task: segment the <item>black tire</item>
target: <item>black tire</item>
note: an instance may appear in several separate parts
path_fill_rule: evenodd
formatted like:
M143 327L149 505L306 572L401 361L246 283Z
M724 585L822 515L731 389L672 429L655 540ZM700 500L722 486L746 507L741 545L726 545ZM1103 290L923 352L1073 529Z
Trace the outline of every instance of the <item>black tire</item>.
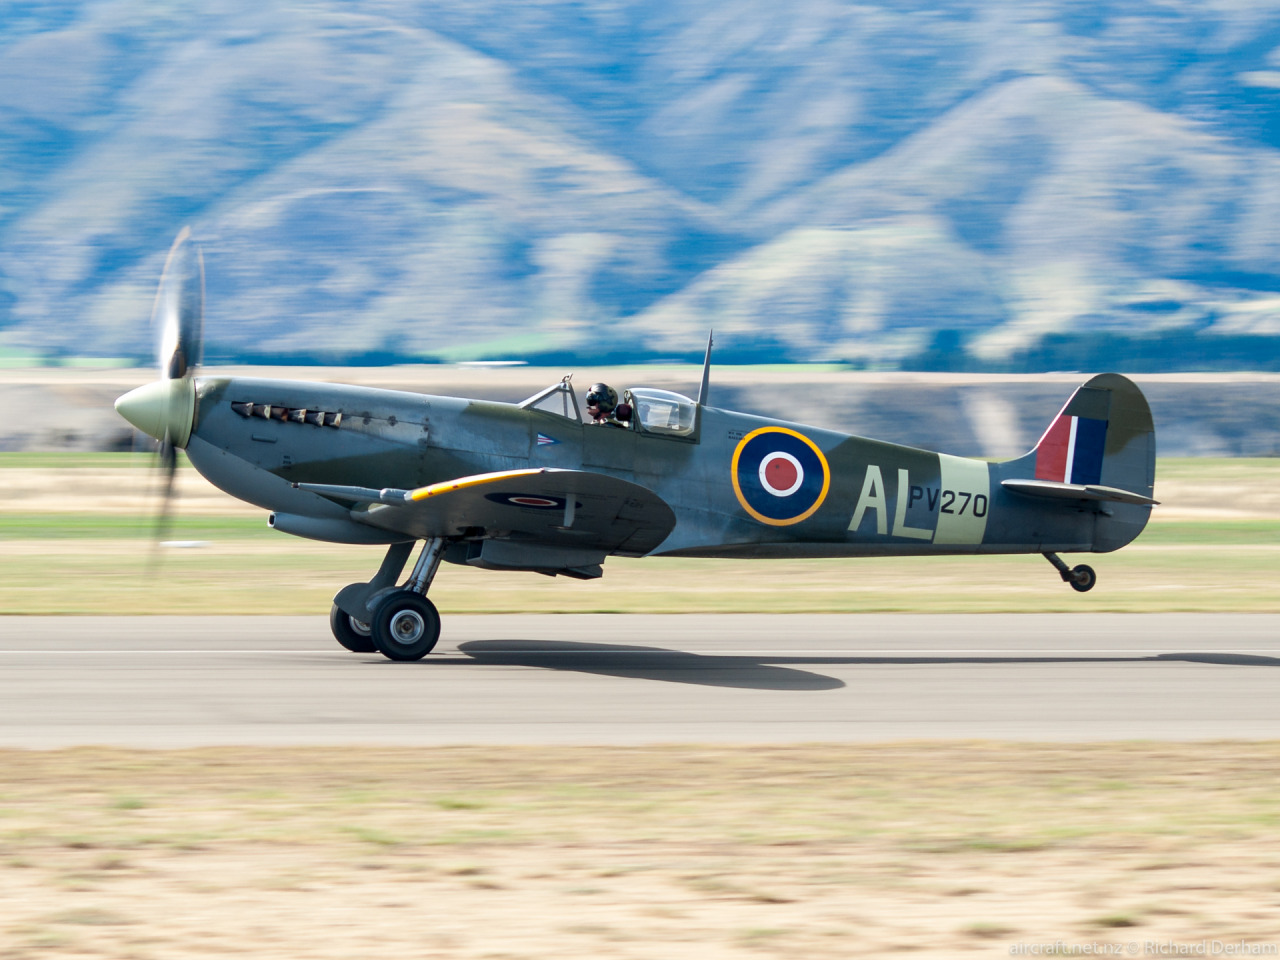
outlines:
M1072 588L1078 592L1089 592L1097 582L1096 572L1088 565L1081 564L1074 567L1071 572L1073 578L1069 581Z
M434 648L440 636L440 620L438 612L430 600L411 590L398 590L386 596L376 609L371 625L373 641L379 651L390 660L405 662L420 660Z
M372 638L369 625L355 619L333 603L330 614L330 625L334 636L341 645L350 652L367 653L377 652L377 648Z

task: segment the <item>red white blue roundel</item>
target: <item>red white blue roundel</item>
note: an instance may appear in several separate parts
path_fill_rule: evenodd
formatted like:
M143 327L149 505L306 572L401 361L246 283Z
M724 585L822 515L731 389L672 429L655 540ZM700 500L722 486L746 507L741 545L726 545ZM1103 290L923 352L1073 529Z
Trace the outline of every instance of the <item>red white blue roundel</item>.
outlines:
M825 499L830 485L830 470L824 455L812 441L796 431L782 427L763 427L751 432L740 441L733 455L731 474L735 493L741 505L754 518L766 524L781 526L798 523L812 515Z
M535 509L558 510L564 510L566 505L566 497L548 496L519 493L492 493L484 495L486 499L497 503ZM575 507L579 507L582 503L575 503Z

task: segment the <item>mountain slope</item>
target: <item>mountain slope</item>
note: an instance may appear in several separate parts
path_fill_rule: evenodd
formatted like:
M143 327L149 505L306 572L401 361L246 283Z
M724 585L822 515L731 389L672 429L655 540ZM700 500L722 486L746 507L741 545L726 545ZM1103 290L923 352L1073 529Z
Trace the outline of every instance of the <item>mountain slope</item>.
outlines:
M973 354L995 364L1051 335L1090 334L1280 335L1280 13L1244 1L1100 4L997 2L847 5L828 0L792 4L592 0L575 6L457 0L414 5L323 2L279 10L236 0L160 12L121 0L77 4L5 3L0 18L0 361L7 353L146 355L151 297L170 236L191 221L208 260L210 352L216 357L337 360L345 357L692 356L713 324L730 358L834 358L898 365L946 332Z

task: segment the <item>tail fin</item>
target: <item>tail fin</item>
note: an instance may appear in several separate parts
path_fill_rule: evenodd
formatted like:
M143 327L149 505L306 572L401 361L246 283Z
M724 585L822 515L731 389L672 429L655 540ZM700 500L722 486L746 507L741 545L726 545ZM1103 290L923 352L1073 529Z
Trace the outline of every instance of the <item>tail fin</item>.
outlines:
M1153 493L1156 446L1153 421L1148 403L1134 382L1118 374L1103 374L1094 377L1078 388L1045 432L1034 449L1035 479L1087 485L1101 485L1131 492L1149 498Z
M1093 540L1095 550L1110 551L1131 541L1144 527L1153 502L1156 448L1154 426L1149 405L1136 384L1119 374L1101 374L1077 388L1030 453L1002 466L1002 485L1013 492L1034 496L1107 502L1098 511Z

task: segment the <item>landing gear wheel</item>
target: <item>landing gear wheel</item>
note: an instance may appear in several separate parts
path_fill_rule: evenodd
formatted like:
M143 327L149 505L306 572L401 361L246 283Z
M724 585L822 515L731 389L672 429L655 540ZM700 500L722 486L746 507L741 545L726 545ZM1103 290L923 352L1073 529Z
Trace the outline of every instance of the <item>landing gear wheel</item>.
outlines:
M379 652L391 660L400 661L418 661L435 648L440 632L440 618L435 606L425 597L411 590L399 590L387 595L377 607L372 620L372 639Z
M1071 571L1070 585L1075 590L1082 593L1091 590L1096 583L1097 579L1095 571L1088 565L1081 564L1074 567Z
M337 604L333 604L330 613L330 625L334 636L343 647L351 652L362 653L377 652L377 648L372 640L370 624L358 620L339 608Z

